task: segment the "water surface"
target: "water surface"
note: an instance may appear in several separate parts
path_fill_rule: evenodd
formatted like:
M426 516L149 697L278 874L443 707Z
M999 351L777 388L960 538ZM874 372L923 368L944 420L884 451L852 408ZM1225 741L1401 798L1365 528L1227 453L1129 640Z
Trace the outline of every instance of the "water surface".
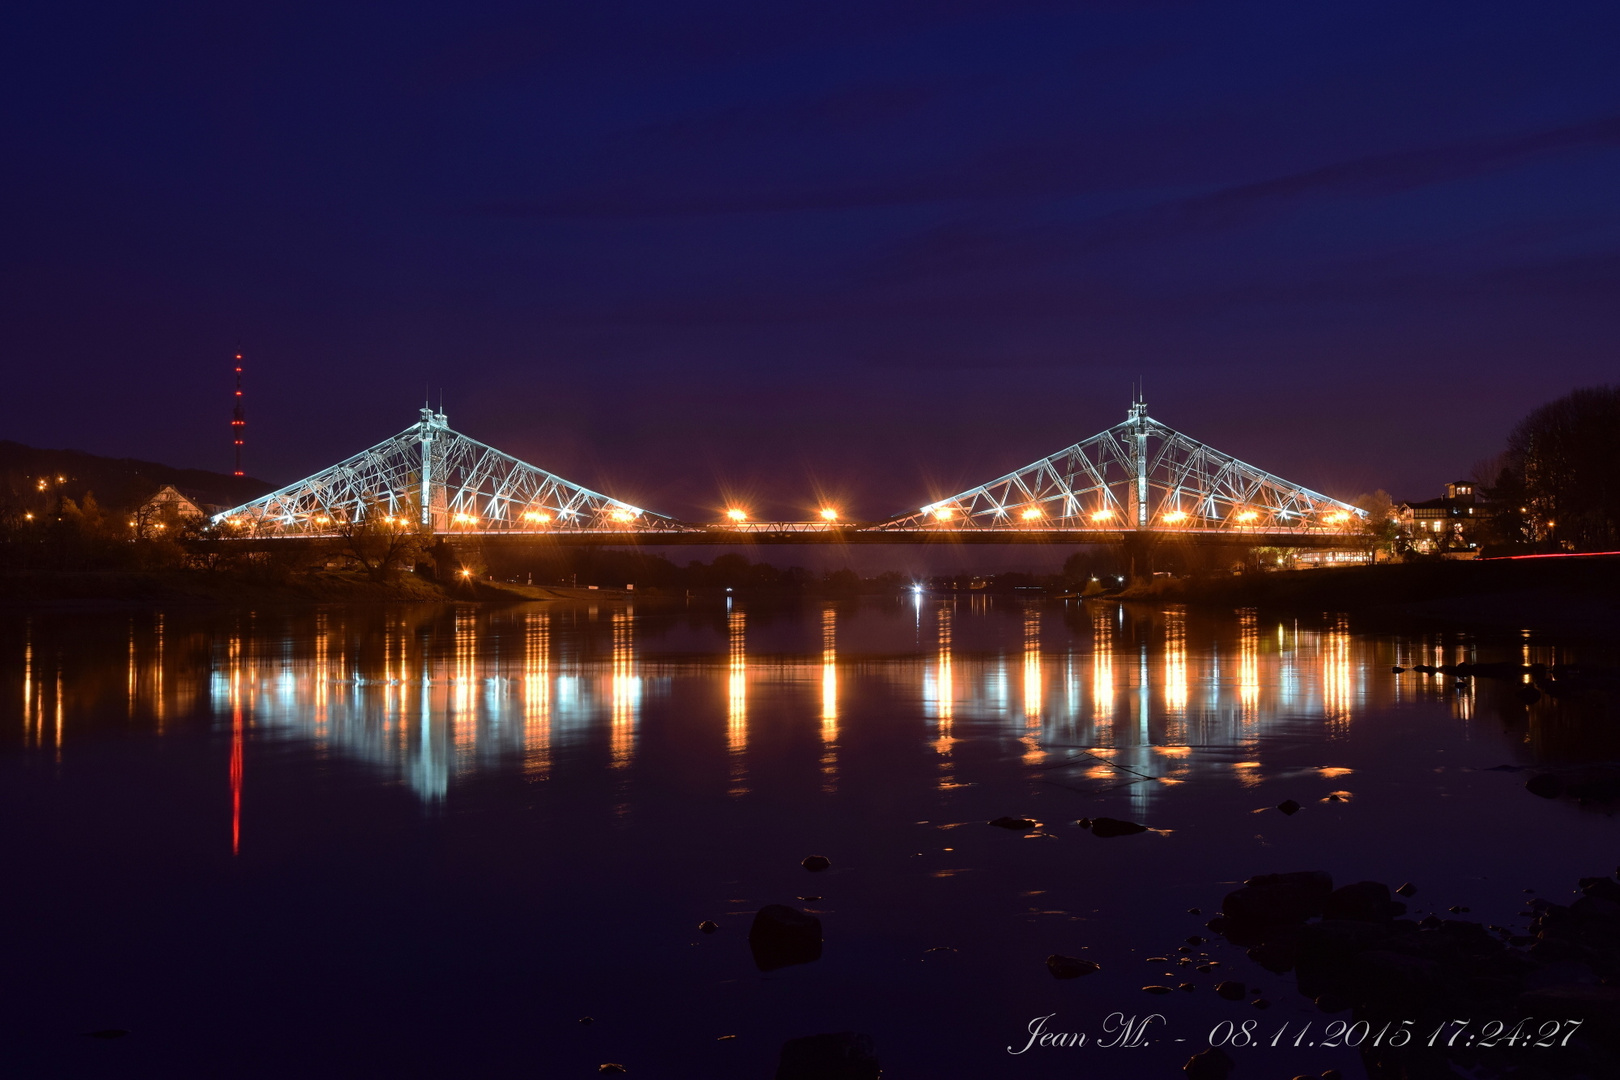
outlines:
M1363 636L1341 615L1283 624L1248 612L923 597L810 606L604 604L15 614L0 624L5 703L0 709L1 914L11 929L0 1030L9 1076L586 1076L610 1060L643 1077L770 1077L784 1040L830 1030L870 1033L890 1077L1172 1076L1223 1019L1293 1027L1281 1046L1244 1050L1240 1077L1362 1070L1353 1050L1287 1046L1301 1024L1326 1020L1292 986L1217 941L1176 952L1244 876L1299 868L1419 886L1414 909L1467 905L1482 922L1515 923L1527 889L1564 899L1580 876L1612 869L1620 828L1611 817L1527 795L1515 766L1598 754L1554 701L1525 707L1509 685L1390 673L1391 666L1479 659L1610 659L1528 637ZM820 961L760 973L745 942L753 912L772 902L816 911L826 934ZM1096 1035L1113 1012L1166 1018L1145 1048L1021 1048L1031 1019ZM1146 823L1154 831L1105 841L1073 824L1099 814ZM1094 959L1100 973L1060 983L1042 962L1052 952ZM1220 1001L1210 989L1222 977L1247 982L1272 1008ZM1027 835L985 825L1002 814L1043 822ZM1195 991L1154 997L1140 987L1184 982ZM821 875L798 865L811 852L833 860ZM132 1033L106 1042L79 1034L109 1027ZM1177 959L1218 959L1211 975Z

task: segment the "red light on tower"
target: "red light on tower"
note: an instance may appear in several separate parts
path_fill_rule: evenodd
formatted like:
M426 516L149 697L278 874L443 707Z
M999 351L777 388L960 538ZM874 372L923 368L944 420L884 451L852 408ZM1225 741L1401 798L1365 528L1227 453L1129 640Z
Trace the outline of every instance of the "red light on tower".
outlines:
M242 383L242 354L236 354L235 359L236 363L235 367L236 383L233 416L231 423L234 447L234 475L239 477L244 475L242 460L242 452L244 443L245 423Z

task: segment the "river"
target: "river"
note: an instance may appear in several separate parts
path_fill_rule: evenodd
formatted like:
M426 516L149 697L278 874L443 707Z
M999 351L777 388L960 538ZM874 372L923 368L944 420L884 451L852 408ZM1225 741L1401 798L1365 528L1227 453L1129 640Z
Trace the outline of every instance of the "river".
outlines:
M888 1077L1171 1077L1223 1022L1255 1021L1260 1044L1233 1050L1243 1077L1363 1071L1355 1049L1318 1045L1327 1016L1275 975L1202 927L1244 877L1271 872L1326 869L1337 882L1413 882L1413 917L1458 905L1482 922L1520 925L1527 891L1568 901L1578 877L1613 869L1620 826L1610 815L1525 792L1526 767L1610 754L1552 700L1526 705L1512 683L1392 672L1392 667L1477 660L1613 662L1612 650L1521 635L1365 634L1342 615L1279 622L1251 612L925 595L797 606L739 601L8 613L0 624L0 813L9 947L0 1020L7 1076L582 1077L613 1061L634 1077L771 1077L785 1040L829 1031L869 1034ZM770 903L811 910L823 923L821 959L761 972L746 941L754 912ZM1058 981L1044 963L1050 953L1093 960L1097 973ZM1102 1045L1124 1019L1153 1017L1140 1046ZM1075 823L1105 815L1150 829L1105 839ZM1083 1045L1030 1045L1032 1026L1089 1036ZM1223 1001L1211 988L1224 979L1246 984L1243 1001ZM1039 822L1027 830L988 826L1004 814ZM813 853L832 862L819 874L800 866ZM1193 986L1157 996L1144 985Z

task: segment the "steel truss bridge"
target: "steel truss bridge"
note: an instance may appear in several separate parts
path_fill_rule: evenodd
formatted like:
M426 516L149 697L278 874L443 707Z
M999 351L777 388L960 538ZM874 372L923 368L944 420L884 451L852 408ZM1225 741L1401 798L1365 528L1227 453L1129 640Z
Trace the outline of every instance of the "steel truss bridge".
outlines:
M821 521L700 523L678 520L587 489L452 430L444 413L422 408L419 421L393 437L303 480L213 517L213 525L224 535L263 540L341 536L357 528L411 530L452 538L607 545L882 543L1127 543L1163 540L1307 547L1353 547L1366 512L1258 469L1152 419L1139 399L1122 423L983 485L879 521L846 523L827 510Z

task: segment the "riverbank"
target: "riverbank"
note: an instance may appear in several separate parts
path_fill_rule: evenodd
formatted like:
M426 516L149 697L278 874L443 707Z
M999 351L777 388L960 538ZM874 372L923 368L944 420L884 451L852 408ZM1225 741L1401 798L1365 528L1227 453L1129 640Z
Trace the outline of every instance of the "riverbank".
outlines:
M1172 601L1211 606L1250 607L1277 614L1318 614L1333 611L1359 614L1369 624L1428 623L1489 629L1525 629L1614 636L1620 626L1620 556L1597 556L1410 563L1162 580L1132 586L1117 594L1121 600Z
M341 603L403 603L623 600L633 595L623 590L560 586L530 586L487 581L458 582L447 586L409 573L381 583L360 574L326 571L271 579L234 573L187 570L149 571L44 571L0 576L0 601L8 605L52 608L93 606L210 605Z

